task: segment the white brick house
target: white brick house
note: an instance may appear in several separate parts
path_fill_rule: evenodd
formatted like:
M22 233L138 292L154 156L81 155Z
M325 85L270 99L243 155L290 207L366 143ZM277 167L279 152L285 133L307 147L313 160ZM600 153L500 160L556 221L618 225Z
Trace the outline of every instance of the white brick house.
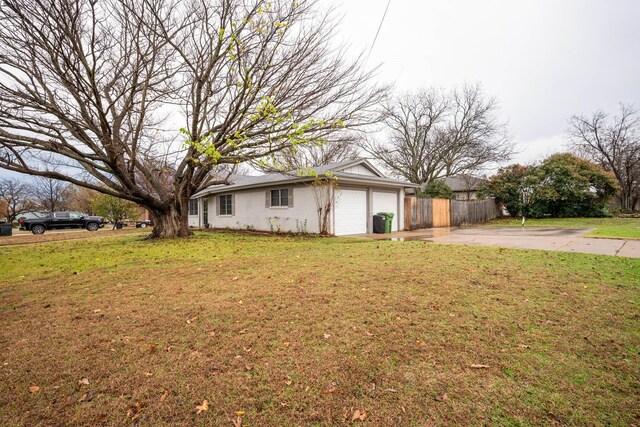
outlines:
M297 232L304 231L317 234L319 227L316 205L310 185L314 178L293 173L274 173L257 176L233 175L229 185L218 185L210 187L194 195L190 203L189 222L190 227L203 227L207 224L216 228L248 228L268 231ZM335 207L331 213L331 232L336 235L346 235L372 232L373 215L378 212L391 212L395 213L393 231L403 229L403 213L405 188L415 188L415 185L387 178L365 159L350 161L313 168L319 176L330 172L337 180L337 186L334 192Z

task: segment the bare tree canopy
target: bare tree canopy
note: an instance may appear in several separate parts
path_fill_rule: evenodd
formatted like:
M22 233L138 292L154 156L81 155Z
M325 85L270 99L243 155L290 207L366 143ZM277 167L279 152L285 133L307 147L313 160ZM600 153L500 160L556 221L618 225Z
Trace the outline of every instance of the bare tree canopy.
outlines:
M69 189L69 209L88 215L94 215L93 204L94 200L101 194L93 190L77 186L71 186Z
M336 140L299 145L287 148L266 158L254 163L255 167L264 172L280 172L302 170L322 165L352 160L358 157L358 147L352 139L345 138Z
M487 97L479 85L446 91L434 88L421 90L414 94L409 94L396 98L384 107L385 119L388 135L386 141L370 140L365 143L364 149L383 164L395 175L417 184L426 185L436 178L480 170L494 164L509 160L513 153L513 146L507 138L506 124L500 121L497 115L498 107L496 99Z
M6 179L0 179L0 200L3 210L0 214L0 217L4 217L8 222L12 222L21 214L31 211L35 209L35 204L32 198L32 189L28 183L16 179L8 178Z
M70 206L72 195L72 190L70 185L66 182L50 178L42 177L38 177L30 186L33 200L38 211L47 212L53 212L67 210Z
M372 86L373 72L363 71L362 57L346 60L345 48L337 47L333 38L336 26L332 11L321 11L316 0L285 1L281 0L4 0L0 10L0 167L19 172L58 179L138 203L149 209L155 221L154 237L187 236L188 198L211 183L209 173L215 165L240 163L323 138L336 131L370 124L374 107L380 102L387 88Z
M621 189L621 207L625 210L633 210L640 197L640 114L630 104L621 104L619 115L612 117L599 110L588 117L574 115L569 122L569 135L579 153L597 163L614 174Z

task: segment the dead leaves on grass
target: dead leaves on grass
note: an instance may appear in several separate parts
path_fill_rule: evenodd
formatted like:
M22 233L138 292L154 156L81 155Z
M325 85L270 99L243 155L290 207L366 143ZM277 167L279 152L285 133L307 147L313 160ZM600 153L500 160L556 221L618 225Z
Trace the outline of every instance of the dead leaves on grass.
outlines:
M141 416L141 412L142 406L140 403L141 402L137 402L127 410L127 417L131 419L133 421L135 421Z
M489 365L481 364L472 364L469 366L473 369L486 369L491 367Z
M36 385L33 385L28 388L30 393L36 393L40 391L40 387Z
M196 408L197 412L197 414L199 414L205 411L208 411L209 407L209 403L208 400L203 400L202 404L197 406Z
M363 410L355 410L351 418L352 423L353 422L358 421L365 421L365 420L367 417L367 415L365 411Z
M95 395L91 392L86 392L88 393L83 394L79 401L82 402L90 402L94 399Z
M438 395L434 398L436 401L441 402L448 400L448 394L445 392L442 393Z
M242 416L244 415L244 411L240 410L235 412L236 418L231 420L234 426L235 427L242 427L243 423L243 421Z

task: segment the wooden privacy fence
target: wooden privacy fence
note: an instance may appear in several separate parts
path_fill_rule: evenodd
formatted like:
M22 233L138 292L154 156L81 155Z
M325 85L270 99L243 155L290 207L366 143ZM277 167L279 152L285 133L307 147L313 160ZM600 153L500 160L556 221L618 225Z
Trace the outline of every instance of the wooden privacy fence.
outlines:
M486 222L498 216L498 208L494 198L489 198L484 200L470 201L460 201L445 199L430 199L411 197L405 197L404 208L404 222L406 230L413 230L423 228L442 227L457 226L465 224L478 224Z

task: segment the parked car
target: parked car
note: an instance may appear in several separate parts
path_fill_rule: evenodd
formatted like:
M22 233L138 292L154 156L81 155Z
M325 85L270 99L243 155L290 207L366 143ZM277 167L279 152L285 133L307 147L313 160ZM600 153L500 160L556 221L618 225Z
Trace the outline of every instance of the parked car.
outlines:
M145 220L143 221L137 221L136 224L136 228L145 228L149 226L153 226L153 222L150 220Z
M46 214L41 217L28 219L24 218L20 218L20 229L30 231L34 234L44 234L46 230L54 229L75 228L84 228L90 231L96 231L100 228L104 227L105 222L103 217L95 216L87 216L81 213L75 212L55 212Z

